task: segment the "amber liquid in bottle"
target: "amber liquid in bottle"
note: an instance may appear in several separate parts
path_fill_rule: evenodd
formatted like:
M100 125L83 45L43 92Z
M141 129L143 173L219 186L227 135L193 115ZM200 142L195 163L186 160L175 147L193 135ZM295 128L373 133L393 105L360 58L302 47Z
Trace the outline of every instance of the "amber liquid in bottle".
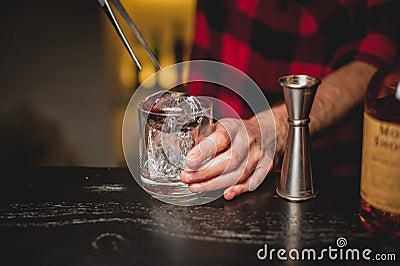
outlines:
M400 87L400 67L388 72L379 72L375 74L370 83L366 94L364 115L363 146L361 174L361 196L360 217L365 227L371 231L381 233L385 235L396 239L400 239Z

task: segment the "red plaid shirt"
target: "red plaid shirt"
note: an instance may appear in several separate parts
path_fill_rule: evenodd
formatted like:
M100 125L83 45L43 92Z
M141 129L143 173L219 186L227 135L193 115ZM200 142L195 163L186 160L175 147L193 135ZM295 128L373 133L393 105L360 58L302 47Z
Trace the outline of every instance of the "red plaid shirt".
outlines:
M282 101L282 91L277 81L279 77L289 74L306 74L322 78L334 70L354 60L362 60L381 68L386 68L393 64L398 56L400 29L398 14L400 7L400 0L228 0L198 0L194 44L192 50L192 59L207 59L220 61L236 67L251 77L264 92L271 105ZM359 170L361 142L362 116L362 104L340 123L313 139L314 165L317 171L334 173L357 174ZM232 106L243 118L252 115L241 98L231 91L206 85L189 87L192 95L209 95L220 99Z

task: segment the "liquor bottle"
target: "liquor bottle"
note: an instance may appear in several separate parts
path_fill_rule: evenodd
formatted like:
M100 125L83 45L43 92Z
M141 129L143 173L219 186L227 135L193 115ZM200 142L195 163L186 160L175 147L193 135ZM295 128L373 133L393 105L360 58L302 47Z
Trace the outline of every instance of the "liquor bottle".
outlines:
M363 137L362 159L361 174L361 199L360 216L361 220L367 229L396 239L400 239L400 66L387 71L379 71L372 77L367 90L365 99Z

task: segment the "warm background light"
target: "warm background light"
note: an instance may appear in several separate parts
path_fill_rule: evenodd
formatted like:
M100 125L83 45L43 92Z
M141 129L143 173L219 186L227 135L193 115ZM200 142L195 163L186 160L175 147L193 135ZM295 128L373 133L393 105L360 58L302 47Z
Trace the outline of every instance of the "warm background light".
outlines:
M144 38L158 58L162 68L175 64L177 61L188 60L192 41L194 18L194 13L196 4L196 0L121 0L123 4L139 29ZM118 15L117 18L124 30L130 43L142 66L142 70L139 72L133 62L111 24L105 16L103 19L105 52L106 56L106 69L108 86L110 87L112 97L113 137L114 157L117 164L123 164L124 160L122 152L121 135L122 121L126 106L130 98L139 84L143 83L148 77L155 73L155 68L143 49L138 42L129 28ZM177 73L171 72L160 77L159 84L164 87L169 88L178 78Z

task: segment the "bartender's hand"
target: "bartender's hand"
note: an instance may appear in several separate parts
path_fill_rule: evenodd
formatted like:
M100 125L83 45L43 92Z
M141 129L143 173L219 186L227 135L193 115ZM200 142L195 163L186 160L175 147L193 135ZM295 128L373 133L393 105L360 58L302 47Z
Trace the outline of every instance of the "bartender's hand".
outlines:
M224 195L225 199L230 200L239 195L246 192L255 190L262 182L271 170L273 166L273 160L277 161L283 149L283 140L275 141L275 132L274 123L270 111L265 111L264 113L247 120L235 119L230 118L221 120L214 124L214 129L213 133L201 142L190 151L186 158L186 164L189 169L181 172L181 181L185 183L189 184L189 189L193 192L201 192L214 190L225 188ZM278 136L285 136L285 133L278 132ZM278 149L275 153L276 142ZM206 160L212 156L213 160ZM283 129L286 130L286 124ZM286 118L282 121L286 122Z
M280 159L283 153L287 132L287 114L285 106L281 104L261 113L249 120L222 119L215 126L214 132L203 142L192 149L187 156L187 165L192 171L186 170L181 173L182 182L189 184L189 189L194 192L208 191L228 187L224 192L225 199L229 200L243 193L257 188L272 168ZM317 91L310 115L310 122L309 127L311 136L324 130L343 118L352 108L362 101L368 84L372 76L378 68L368 63L360 61L353 61L333 72L324 78ZM269 126L271 125L268 112L272 112L276 127L276 140L275 135ZM203 161L217 153L219 154L208 164L202 165ZM273 148L276 142L275 153Z

